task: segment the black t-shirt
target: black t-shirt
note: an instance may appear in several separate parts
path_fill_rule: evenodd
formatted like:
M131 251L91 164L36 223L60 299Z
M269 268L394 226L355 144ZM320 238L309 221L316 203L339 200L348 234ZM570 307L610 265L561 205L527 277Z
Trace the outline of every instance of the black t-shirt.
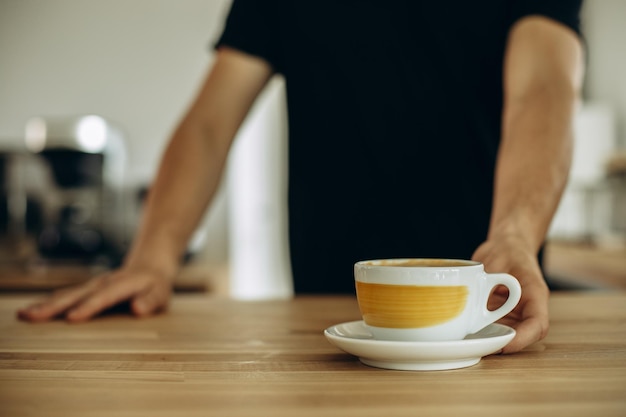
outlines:
M550 17L579 32L580 0L390 1L338 0L299 1L279 0L235 0L217 46L226 45L265 59L285 78L288 108L289 136L289 230L295 293L353 293L353 265L357 260L393 257L428 257L469 258L486 237L491 210L495 160L500 138L502 103L502 66L507 35L514 21L533 13Z

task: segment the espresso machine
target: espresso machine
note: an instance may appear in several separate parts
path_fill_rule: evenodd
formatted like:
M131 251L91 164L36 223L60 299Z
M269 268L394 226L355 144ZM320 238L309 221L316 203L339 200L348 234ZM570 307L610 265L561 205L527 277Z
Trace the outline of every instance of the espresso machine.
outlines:
M40 195L43 217L42 226L35 239L38 256L46 261L98 263L113 267L119 265L129 240L125 217L124 181L127 155L125 143L120 129L108 120L96 115L83 115L70 117L33 117L26 123L25 142L27 149L39 158L48 173L47 182L42 188Z

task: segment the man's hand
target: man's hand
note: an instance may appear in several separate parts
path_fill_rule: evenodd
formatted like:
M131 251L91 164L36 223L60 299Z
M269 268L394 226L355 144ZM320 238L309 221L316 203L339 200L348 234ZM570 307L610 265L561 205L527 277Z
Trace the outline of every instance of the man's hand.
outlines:
M547 334L549 326L549 317L548 308L549 290L545 282L537 260L536 254L529 250L523 240L514 236L492 237L484 243L474 252L472 259L483 263L487 272L497 273L502 272L511 274L521 283L522 295L520 301L513 311L503 318L499 322L514 328L517 333L514 339L503 349L502 353L514 353L544 338ZM499 306L506 300L508 293L505 288L504 292L495 291L490 300L490 309Z
M121 269L94 278L83 284L56 291L48 298L19 310L17 314L20 319L33 322L47 321L58 317L62 317L71 322L80 322L88 320L109 308L126 301L130 303L132 313L141 317L156 313L166 308L171 292L172 280L165 276L151 271Z

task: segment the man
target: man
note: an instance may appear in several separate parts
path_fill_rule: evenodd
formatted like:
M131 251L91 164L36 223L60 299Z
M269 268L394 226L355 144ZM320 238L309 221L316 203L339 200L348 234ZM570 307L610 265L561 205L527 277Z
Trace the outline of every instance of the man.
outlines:
M196 98L169 143L148 200L142 224L128 257L120 269L75 288L60 291L45 301L18 312L26 320L41 321L63 314L70 321L86 320L110 306L128 299L136 316L150 315L166 306L172 282L188 240L215 192L233 137L258 94L276 72L285 76L289 117L289 213L290 247L296 293L353 292L352 264L360 259L394 257L425 257L472 258L484 263L487 271L510 273L519 279L524 293L518 307L503 320L517 329L516 337L503 352L515 352L544 337L548 329L548 290L539 265L538 254L567 179L571 155L571 124L582 78L582 50L578 32L579 1L388 2L374 1L307 2L236 0L217 48L216 60ZM325 263L330 274L316 277L308 266L312 261Z

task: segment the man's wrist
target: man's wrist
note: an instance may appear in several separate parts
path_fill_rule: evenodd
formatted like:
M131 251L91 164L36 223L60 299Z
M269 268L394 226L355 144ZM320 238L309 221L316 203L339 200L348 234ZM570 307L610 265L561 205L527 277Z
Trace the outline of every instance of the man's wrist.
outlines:
M533 253L537 254L545 238L544 233L538 231L536 225L529 219L523 216L519 216L514 219L508 219L494 222L490 228L488 236L488 240L515 240L518 245Z

